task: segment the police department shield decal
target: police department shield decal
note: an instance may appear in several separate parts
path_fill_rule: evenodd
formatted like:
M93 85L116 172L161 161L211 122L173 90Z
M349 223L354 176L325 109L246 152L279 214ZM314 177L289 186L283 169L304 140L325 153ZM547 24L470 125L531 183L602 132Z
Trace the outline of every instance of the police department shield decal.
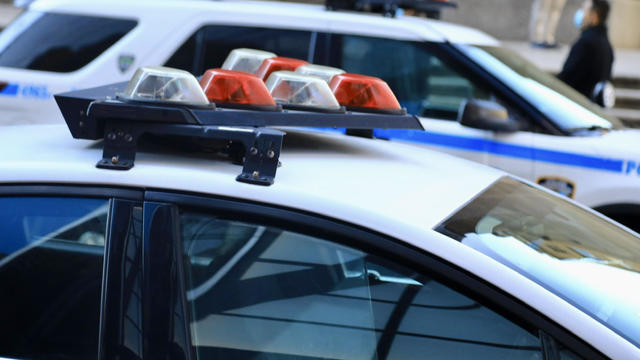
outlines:
M125 72L131 67L134 61L135 57L132 55L130 55L123 54L119 56L118 61L118 66L120 71L124 73Z

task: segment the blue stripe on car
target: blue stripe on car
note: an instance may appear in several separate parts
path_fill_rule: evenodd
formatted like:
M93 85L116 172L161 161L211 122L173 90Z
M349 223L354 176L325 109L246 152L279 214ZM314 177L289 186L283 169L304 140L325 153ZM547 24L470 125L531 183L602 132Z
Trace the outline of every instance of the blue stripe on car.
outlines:
M509 157L565 165L615 172L623 172L624 160L605 158L574 153L543 149L519 145L508 144L490 140L423 131L386 129L377 129L373 131L376 137L409 141L463 150L489 153Z
M18 84L14 84L10 83L11 84L7 84L0 92L0 96L17 96L18 92L19 86Z

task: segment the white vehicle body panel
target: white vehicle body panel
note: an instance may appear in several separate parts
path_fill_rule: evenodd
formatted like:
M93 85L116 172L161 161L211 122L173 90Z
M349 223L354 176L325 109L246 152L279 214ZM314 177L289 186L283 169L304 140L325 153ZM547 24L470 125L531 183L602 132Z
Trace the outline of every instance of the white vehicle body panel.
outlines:
M498 133L461 126L457 122L423 118L421 121L425 129L433 136L441 136L445 139L421 141L428 147L496 167L535 182L545 178L558 179L574 184L574 199L590 207L596 207L614 204L640 204L640 154L634 156L634 143L640 139L640 130L617 130L594 136L556 136L528 132ZM473 144L465 143L464 138L469 139Z
M126 172L98 169L94 165L102 155L101 147L93 141L71 139L65 126L8 126L0 135L0 147L5 155L0 161L0 184L87 184L187 191L242 199L307 211L356 224L393 237L434 254L482 278L516 297L583 339L610 357L618 359L640 358L640 350L600 323L535 283L502 264L455 240L435 232L432 228L488 186L505 174L499 171L413 146L327 134L290 132L289 137L300 137L300 144L319 142L324 145L320 150L298 145L286 146L280 158L283 165L279 168L275 184L269 187L251 185L234 181L241 167L229 163L169 154L138 153L135 167ZM30 144L23 143L24 134L29 134Z

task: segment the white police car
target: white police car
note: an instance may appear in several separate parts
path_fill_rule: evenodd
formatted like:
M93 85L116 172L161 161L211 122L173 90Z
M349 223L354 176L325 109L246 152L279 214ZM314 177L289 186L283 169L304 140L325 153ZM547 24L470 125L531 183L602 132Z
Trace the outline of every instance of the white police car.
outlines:
M416 117L372 105L382 100L366 89L378 86L371 78L343 74L333 92L352 99L359 112L332 107L337 100L322 79L279 71L270 75L271 92L258 77L237 71L212 69L199 81L184 71L158 67L140 69L130 82L65 93L56 97L67 125L11 126L0 132L0 287L0 357L14 359L280 359L303 358L321 359L418 358L441 359L640 359L640 239L599 214L558 195L494 169L406 144L303 130L323 125L364 130L378 127L421 128ZM279 105L268 94L279 94Z
M375 14L327 11L321 6L267 2L137 1L98 0L94 1L44 0L34 2L22 17L0 34L0 107L2 123L52 121L55 108L51 94L79 87L92 86L130 78L134 68L143 65L166 65L201 74L208 68L221 65L230 50L239 47L255 48L353 72L370 74L386 80L408 112L420 115L427 132L379 131L378 136L417 142L510 172L558 191L637 229L640 222L640 154L634 150L640 137L638 130L618 129L618 122L576 92L499 45L495 39L470 28L407 16L388 18Z

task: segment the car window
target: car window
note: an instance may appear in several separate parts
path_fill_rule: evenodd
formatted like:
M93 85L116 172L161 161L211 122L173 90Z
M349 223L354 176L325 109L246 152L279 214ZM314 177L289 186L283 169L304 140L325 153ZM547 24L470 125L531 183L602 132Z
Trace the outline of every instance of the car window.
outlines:
M349 72L360 73L378 77L386 81L394 92L400 103L410 113L420 116L446 120L456 120L462 103L468 99L478 99L495 101L506 107L512 117L520 122L522 131L528 129L530 125L524 120L519 111L500 99L486 86L460 72L456 66L452 64L428 43L350 35L336 35L332 37L333 52L331 61L332 65L340 67Z
M106 226L109 200L63 197L0 197L0 286L2 293L0 302L0 357L34 359L96 359L98 351L99 316Z
M606 113L603 109L569 86L554 76L540 69L536 66L509 49L491 46L455 45L458 49L501 81L514 90L543 113L557 125L565 131L572 132L596 127L611 128L609 127L619 128L623 126L618 119Z
M202 28L195 33L181 45L179 49L169 58L165 65L190 71L197 75L201 75L206 69L220 67L231 50L238 48L247 48L258 49L273 52L280 56L292 57L306 60L309 56L309 48L311 32L307 31L274 29L268 28L234 26L210 25Z
M640 245L636 236L595 213L567 201L563 198L508 177L504 177L442 223L437 230L515 270L570 302L636 345L640 344L640 294L637 290L640 285Z
M124 19L53 13L45 13L29 11L7 28L4 32L0 33L0 66L24 69L66 73L80 69L104 52L136 26L137 21Z
M333 359L412 358L419 354L420 358L441 359L542 359L540 341L534 334L470 298L434 279L362 251L322 239L274 227L221 219L202 213L182 211L180 217L186 284L186 297L189 305L191 338L198 359L230 358L239 359L267 358L272 359L306 358L315 359Z

